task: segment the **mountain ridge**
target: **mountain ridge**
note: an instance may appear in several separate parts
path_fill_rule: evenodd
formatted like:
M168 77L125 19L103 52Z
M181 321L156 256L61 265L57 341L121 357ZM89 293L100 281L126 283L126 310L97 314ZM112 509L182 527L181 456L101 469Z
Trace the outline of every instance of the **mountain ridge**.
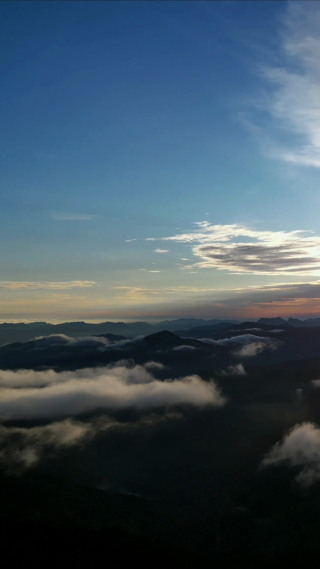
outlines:
M55 334L63 334L71 337L96 336L108 334L121 335L129 338L140 335L147 335L161 331L166 330L173 332L178 328L186 329L195 327L204 324L217 324L222 322L226 322L230 324L239 322L235 320L226 321L219 319L214 319L210 320L181 318L176 320L168 320L155 324L151 324L139 321L129 323L108 321L100 323L87 323L83 321L75 322L67 322L59 324L53 324L44 322L22 323L4 323L0 324L0 346L4 344L16 342L24 342L32 340L39 336L47 336Z
M229 319L210 319L182 318L174 320L165 320L156 324L141 321L133 322L115 322L109 321L97 323L88 323L84 321L66 322L57 324L53 324L45 322L19 323L4 323L0 324L0 346L17 342L25 342L33 340L38 337L62 334L70 337L103 336L107 337L108 334L120 337L132 338L141 335L148 335L166 330L172 332L185 335L187 331L191 334L201 328L205 331L211 328L222 329L249 324L253 326L265 325L270 326L283 326L297 328L311 328L320 326L320 318L309 318L305 320L300 320L296 318L289 318L286 320L280 316L275 318L262 318L252 321Z

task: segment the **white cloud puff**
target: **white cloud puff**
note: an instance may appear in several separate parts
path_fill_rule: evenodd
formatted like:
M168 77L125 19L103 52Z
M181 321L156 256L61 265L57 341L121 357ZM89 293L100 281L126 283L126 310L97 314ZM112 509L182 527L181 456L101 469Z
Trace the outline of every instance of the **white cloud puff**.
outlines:
M246 345L241 348L236 353L237 356L246 357L253 357L257 355L261 352L265 350L269 350L273 351L277 349L279 347L276 343L271 341L271 342L266 343L262 342L254 342L250 344Z
M303 466L302 470L296 478L297 482L304 486L309 486L320 479L320 429L315 425L311 423L302 423L294 426L286 435L282 441L276 444L262 460L261 467L274 466L281 464L287 464L291 466Z
M206 344L211 345L215 345L219 344L219 341L208 338L201 338L200 341Z
M234 344L238 344L246 346L247 345L258 342L267 343L271 343L274 341L267 337L262 337L250 334L241 334L241 335L223 339L217 340L217 343L223 346L226 346Z
M164 365L159 362L151 361L144 363L144 368L146 368L148 370L163 370L167 369L167 366Z
M52 334L52 335L36 337L33 341L33 350L38 350L47 349L55 347L71 347L78 348L76 347L89 348L98 348L102 346L106 346L110 345L110 341L102 336L92 336L76 337L72 337L62 334Z
M250 334L241 334L241 335L223 339L215 340L207 338L201 338L200 341L205 343L209 345L218 345L226 347L234 347L241 346L235 353L235 355L245 357L252 357L264 350L275 350L280 346L280 342L270 338L266 337L262 337Z
M154 413L145 415L133 422L120 422L107 415L101 415L87 421L80 421L72 419L67 419L50 423L50 424L32 427L23 427L0 425L0 464L7 474L17 473L35 466L44 459L53 457L65 449L73 447L82 447L100 433L108 431L141 429L150 428L163 422L181 420L182 415L174 410L158 415Z
M187 345L180 345L175 347L171 350L176 351L193 351L197 349L193 346Z
M9 468L14 465L23 468L29 468L37 464L45 452L56 452L62 449L78 445L82 442L92 437L99 429L107 427L111 422L107 421L101 424L86 423L67 419L60 422L55 422L48 425L34 427L30 428L8 427L0 424L0 464L6 468Z
M247 373L243 365L241 363L239 364L228 366L225 370L221 370L220 374L226 376L243 376L247 375Z
M72 416L104 409L109 411L133 407L141 410L150 408L186 404L197 406L210 405L223 406L224 400L214 382L204 382L197 374L173 380L158 381L144 366L127 367L121 363L112 367L78 370L74 372L35 371L31 372L2 372L2 386L0 390L0 418L1 422L23 419L53 419Z
M279 342L273 339L266 337L262 337L251 334L243 334L233 337L215 340L208 338L201 338L200 342L206 343L210 345L218 345L227 347L231 346L235 347L238 345L243 346L237 353L241 355L256 355L250 352L257 352L263 349L276 349L280 344Z
M106 338L102 336L95 336L73 337L67 336L63 334L51 334L53 335L36 337L32 342L31 350L36 351L54 348L65 348L69 349L76 348L81 348L89 350L105 351L110 349L113 350L126 350L142 342L145 336L138 336L132 339L127 339L111 342Z

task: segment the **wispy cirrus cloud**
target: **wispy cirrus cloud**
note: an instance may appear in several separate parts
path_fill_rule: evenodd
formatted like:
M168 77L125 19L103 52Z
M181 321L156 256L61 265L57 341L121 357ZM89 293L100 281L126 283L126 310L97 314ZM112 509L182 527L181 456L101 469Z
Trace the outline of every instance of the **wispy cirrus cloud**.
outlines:
M20 281L0 281L0 289L19 290L37 290L41 289L54 290L62 290L76 288L86 288L94 286L97 284L95 281L80 281L50 282L42 281L44 282Z
M135 300L146 300L151 303L154 299L157 301L159 297L169 297L175 298L176 296L187 295L195 295L205 293L214 292L215 288L207 288L195 287L181 286L162 288L161 287L157 288L132 286L115 286L114 289L120 292L119 299L123 299L125 298Z
M320 274L320 237L313 235L311 231L304 230L286 231L264 231L254 230L238 224L228 225L213 225L206 221L194 223L195 231L178 234L173 236L160 238L160 240L171 241L192 245L192 253L201 260L192 264L179 266L184 270L191 270L195 268L215 268L219 270L226 270L233 273L245 273L269 275L289 275L294 274L299 275ZM158 238L148 238L147 240L156 241Z
M288 1L280 32L280 46L278 57L280 63L276 66L261 66L259 72L260 76L268 85L268 89L263 99L256 104L256 115L248 118L247 122L260 137L263 144L265 153L272 158L281 160L295 165L320 167L320 40L319 32L320 20L320 6L317 1Z
M264 316L296 316L311 317L320 314L320 278L306 282L292 282L272 283L264 285L230 288L221 288L197 286L158 287L136 286L114 286L116 293L115 302L125 306L137 304L137 311L134 317L141 318L151 314L153 318L184 317L187 313L190 317L203 318L232 318L239 317L249 319Z
M55 212L51 212L51 215L52 219L60 221L92 221L96 219L101 216L90 214L85 214L68 212L64 212L54 211Z
M162 254L163 253L168 253L169 251L170 250L158 249L160 248L156 249L155 248L154 252Z

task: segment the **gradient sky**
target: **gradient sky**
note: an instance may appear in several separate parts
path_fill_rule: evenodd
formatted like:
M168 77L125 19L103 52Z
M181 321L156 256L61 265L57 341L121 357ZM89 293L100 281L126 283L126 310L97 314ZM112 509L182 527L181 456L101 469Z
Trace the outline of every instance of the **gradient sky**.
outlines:
M111 2L1 2L1 193L0 226L1 243L0 320L58 320L157 319L190 316L209 318L309 315L320 311L320 2L196 1Z

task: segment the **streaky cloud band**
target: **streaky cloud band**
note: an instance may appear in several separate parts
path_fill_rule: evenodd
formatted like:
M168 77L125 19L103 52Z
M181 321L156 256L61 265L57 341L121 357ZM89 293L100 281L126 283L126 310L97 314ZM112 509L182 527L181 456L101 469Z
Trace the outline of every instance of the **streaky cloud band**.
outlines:
M19 290L36 290L40 289L55 290L63 290L75 288L85 288L92 287L98 284L94 281L73 281L57 282L17 281L0 281L0 289Z
M194 256L199 258L199 261L188 265L183 265L183 270L192 270L196 268L213 268L234 273L244 273L266 275L306 275L311 274L316 275L320 274L320 237L312 235L312 231L306 230L282 231L265 231L253 230L240 224L226 225L211 225L208 221L195 222L196 231L159 238L159 240L172 241L191 245ZM146 239L156 241L154 237Z

